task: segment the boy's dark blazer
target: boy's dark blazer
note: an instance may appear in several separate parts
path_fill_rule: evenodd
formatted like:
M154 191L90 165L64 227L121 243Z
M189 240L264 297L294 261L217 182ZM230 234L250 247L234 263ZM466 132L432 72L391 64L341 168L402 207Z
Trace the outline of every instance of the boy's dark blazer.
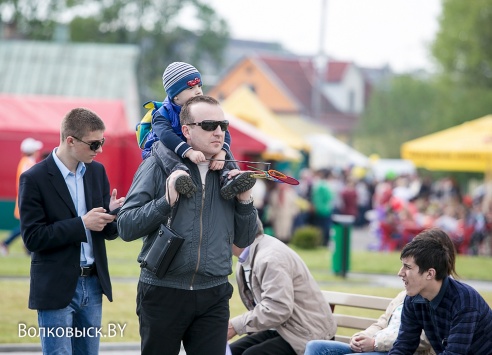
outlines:
M51 153L48 157L21 175L19 185L19 201L22 238L31 255L29 308L42 310L63 308L70 304L75 291L80 273L80 260L81 242L87 242L86 234L82 219L78 216L67 186L62 175L55 162ZM111 196L109 182L103 165L94 161L86 166L86 171L83 177L87 212L96 207L103 207L108 211ZM112 302L112 292L106 252L105 239L112 240L118 237L116 221L107 224L101 232L91 231L94 257L98 276L104 294Z

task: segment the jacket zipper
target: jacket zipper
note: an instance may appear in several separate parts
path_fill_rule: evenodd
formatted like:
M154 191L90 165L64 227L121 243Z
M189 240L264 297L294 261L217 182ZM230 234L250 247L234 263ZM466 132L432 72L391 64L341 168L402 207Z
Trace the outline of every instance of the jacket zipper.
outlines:
M198 271L200 263L201 257L201 246L203 234L203 213L205 197L205 185L203 185L202 193L202 197L200 213L200 235L199 240L197 260L197 264L195 269L195 273L193 275L190 286L190 290L193 290L193 287L194 279Z

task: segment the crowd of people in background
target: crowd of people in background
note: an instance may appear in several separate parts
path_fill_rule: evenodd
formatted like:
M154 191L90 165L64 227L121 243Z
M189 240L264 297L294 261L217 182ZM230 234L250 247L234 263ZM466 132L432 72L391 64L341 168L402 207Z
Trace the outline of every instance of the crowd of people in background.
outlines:
M372 179L369 175L361 176L350 170L321 169L316 171L305 168L299 175L300 184L295 186L267 181L254 186L255 203L266 229L270 228L273 235L284 242L288 243L296 229L302 226L311 225L318 227L322 233L322 245L329 246L332 218L334 214L350 215L354 217L353 228L369 227L378 243L372 247L376 250L399 250L416 235L425 229L435 227L440 228L450 235L459 253L477 255L491 255L490 238L492 227L492 213L488 206L484 185L480 186L469 194L463 194L457 182L452 177L444 177L434 180L428 176L389 173L381 180Z
M416 235L425 229L434 227L441 228L452 238L459 253L473 255L492 255L492 210L485 193L485 185L481 185L469 194L463 194L457 182L452 177L445 177L433 180L428 176L388 173L385 178L379 181L368 176L357 176L350 170L321 169L317 171L307 168L301 171L299 178L300 185L295 186L258 179L253 189L254 203L264 225L274 236L285 243L289 243L296 229L306 225L314 225L322 231L322 246L329 246L333 215L337 214L354 216L353 226L357 228L369 226L371 232L376 238L377 244L372 246L373 250L388 251L399 250ZM9 252L4 250L3 256Z

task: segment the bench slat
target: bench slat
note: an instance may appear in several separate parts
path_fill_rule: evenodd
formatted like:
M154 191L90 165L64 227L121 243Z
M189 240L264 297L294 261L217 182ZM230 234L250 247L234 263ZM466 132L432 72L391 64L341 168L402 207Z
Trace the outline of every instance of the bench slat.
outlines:
M338 327L343 328L354 329L354 333L361 330L364 330L378 320L375 318L363 317L352 315L348 315L336 312L340 309L335 306L352 307L373 310L378 310L382 313L385 311L392 299L390 298L374 296L355 294L331 291L322 291L325 299L330 305L332 308L334 316L337 322ZM335 340L347 343L350 343L350 336L340 335L335 335Z
M375 296L363 295L346 293L331 291L322 291L325 298L331 306L339 305L369 309L380 310L385 310L391 301L390 298Z
M337 321L338 327L351 328L360 330L364 330L374 323L375 319L371 318L348 315L339 314L335 313L334 316Z

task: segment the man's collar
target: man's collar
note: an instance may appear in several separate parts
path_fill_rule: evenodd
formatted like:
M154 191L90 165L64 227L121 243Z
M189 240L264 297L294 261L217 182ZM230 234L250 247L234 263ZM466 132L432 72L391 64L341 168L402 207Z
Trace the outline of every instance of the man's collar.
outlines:
M242 264L243 263L247 260L249 256L250 246L247 246L242 252L238 258L238 262Z
M259 235L255 237L255 239L252 244L245 248L241 254L238 259L239 262L243 263L249 259L254 259L255 257L256 251L259 243L265 235L263 234L264 235ZM254 260L249 260L250 264L254 262Z
M63 177L64 177L65 180L70 173L71 175L70 171L56 154L58 147L55 147L52 154L53 158ZM86 168L85 164L83 162L79 162L77 166L76 173L77 175L81 175L82 176L85 174Z
M447 289L449 284L449 277L445 277L442 282L441 287L438 294L437 295L431 302L430 300L430 305L433 309L437 309L441 301L442 300Z
M437 309L441 301L442 300L447 289L449 284L449 277L445 277L442 281L440 289L437 295L431 300L433 301L429 301L423 297L419 294L414 297L413 298L412 302L417 303L429 303L429 304L433 309Z

